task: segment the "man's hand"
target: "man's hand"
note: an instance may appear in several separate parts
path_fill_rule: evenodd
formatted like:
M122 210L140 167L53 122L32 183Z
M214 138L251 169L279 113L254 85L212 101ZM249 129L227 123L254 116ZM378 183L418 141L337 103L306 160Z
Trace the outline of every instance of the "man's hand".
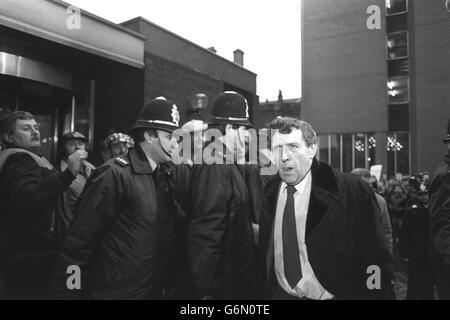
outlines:
M82 168L82 162L87 159L88 154L86 151L82 150L78 150L73 153L73 154L69 156L67 161L69 170L71 171L74 176L77 176L80 172Z

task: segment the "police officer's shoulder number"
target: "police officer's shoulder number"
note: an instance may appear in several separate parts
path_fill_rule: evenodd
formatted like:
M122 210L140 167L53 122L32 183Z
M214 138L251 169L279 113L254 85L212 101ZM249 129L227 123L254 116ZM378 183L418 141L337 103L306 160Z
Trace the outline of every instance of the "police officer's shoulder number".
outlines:
M118 157L114 159L114 162L121 166L122 167L124 167L128 165L129 163L130 162L122 158Z

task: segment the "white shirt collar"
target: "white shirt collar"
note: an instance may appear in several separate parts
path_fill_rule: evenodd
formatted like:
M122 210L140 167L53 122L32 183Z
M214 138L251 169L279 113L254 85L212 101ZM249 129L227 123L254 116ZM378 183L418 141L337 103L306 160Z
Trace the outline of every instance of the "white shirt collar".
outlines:
M152 159L151 158L150 156L145 153L148 160L150 164L152 171L154 171L155 170L157 166L156 162Z
M309 185L311 182L311 172L309 169L309 171L303 180L293 187L300 193L303 193L307 185ZM288 185L283 181L281 186L281 190L284 192L285 192Z

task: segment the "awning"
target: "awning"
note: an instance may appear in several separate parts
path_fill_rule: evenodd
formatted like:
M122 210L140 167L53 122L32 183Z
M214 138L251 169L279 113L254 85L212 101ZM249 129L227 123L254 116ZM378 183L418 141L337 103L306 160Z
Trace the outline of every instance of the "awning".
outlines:
M4 26L74 48L131 66L140 68L144 68L144 59L145 37L138 33L81 10L79 16L77 16L78 9L65 2L57 0L0 0L0 25Z

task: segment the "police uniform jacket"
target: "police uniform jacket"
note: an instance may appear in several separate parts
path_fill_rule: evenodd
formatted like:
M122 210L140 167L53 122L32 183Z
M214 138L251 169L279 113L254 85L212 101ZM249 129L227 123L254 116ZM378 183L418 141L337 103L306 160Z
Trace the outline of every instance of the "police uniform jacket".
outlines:
M431 246L433 263L435 271L436 283L439 295L441 299L450 299L450 173L443 173L435 178L430 187L430 209L431 231Z
M256 214L252 212L251 200L246 182L245 169L241 168L234 164L193 165L191 179L191 201L189 212L190 221L187 235L188 255L191 274L198 296L205 298L211 298L240 299L249 298L252 290L252 270L254 253L251 223Z
M174 224L176 212L174 205L166 190L167 184L160 183L163 175L153 171L145 154L139 146L129 151L128 155L109 161L95 171L82 194L73 219L62 247L61 258L58 264L58 276L56 282L57 294L64 298L77 297L100 299L156 299L161 297L162 282L174 236ZM66 268L72 264L81 267L81 290L67 290L66 285ZM159 192L164 194L162 198L157 197ZM170 179L176 179L175 174Z

